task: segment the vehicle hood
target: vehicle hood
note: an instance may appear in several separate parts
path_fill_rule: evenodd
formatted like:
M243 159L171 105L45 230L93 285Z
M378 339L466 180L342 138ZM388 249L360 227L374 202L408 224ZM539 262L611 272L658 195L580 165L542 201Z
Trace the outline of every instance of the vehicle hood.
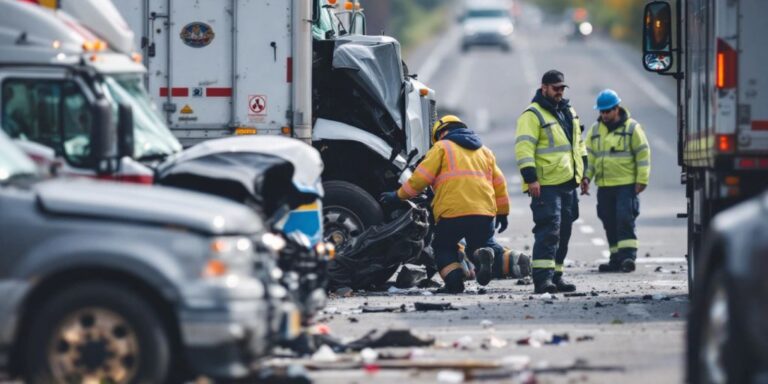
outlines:
M35 194L40 207L44 212L55 215L65 215L126 222L144 223L150 225L179 227L211 235L225 235L252 234L263 230L263 223L260 218L245 206L216 197L193 192L170 188L75 179L56 179L39 183L35 187Z
M463 26L464 33L498 33L504 27L511 24L508 18L471 18L464 21Z
M188 149L159 166L156 173L156 179L159 184L194 190L217 195L239 202L246 202L269 219L283 204L293 209L323 197L321 178L323 164L319 152L314 148L295 139L277 136L249 136L226 138L206 141Z

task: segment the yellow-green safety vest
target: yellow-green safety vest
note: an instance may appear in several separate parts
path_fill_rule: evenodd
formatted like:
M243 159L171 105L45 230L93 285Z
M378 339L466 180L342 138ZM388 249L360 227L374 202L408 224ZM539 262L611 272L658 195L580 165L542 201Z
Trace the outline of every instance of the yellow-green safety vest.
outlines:
M590 129L586 137L586 142L588 153L588 168L585 176L595 182L597 186L602 187L649 183L651 152L647 138L640 124L633 119L628 118L624 125L610 132L603 122L595 123Z
M573 134L572 141L567 138L564 130L554 115L535 102L526 109L518 119L517 124L515 147L518 168L535 167L538 181L542 186L562 184L572 179L578 184L581 180L584 173L584 166L582 157L587 155L585 146L581 136L581 128L578 116L573 108L570 109L573 117ZM523 183L522 188L525 193L528 189L528 185Z

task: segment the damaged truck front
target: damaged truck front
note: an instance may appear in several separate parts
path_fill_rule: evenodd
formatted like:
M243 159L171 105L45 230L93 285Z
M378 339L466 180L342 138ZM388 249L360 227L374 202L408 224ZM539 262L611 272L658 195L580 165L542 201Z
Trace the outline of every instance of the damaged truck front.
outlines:
M172 132L186 147L209 139L238 135L282 135L297 138L311 144L320 151L325 167L322 174L325 193L323 200L324 238L341 248L373 226L384 223L388 216L374 197L386 190L392 190L410 175L409 166L425 155L429 145L429 130L436 117L434 91L410 76L402 60L399 43L394 39L382 36L364 36L365 17L361 10L342 11L322 0L296 0L277 2L255 2L202 0L190 7L186 1L143 2L116 0L115 4L134 31L143 31L134 39L143 49L144 64L148 67L147 87L161 109ZM345 12L346 28L336 15ZM312 24L298 21L312 19Z

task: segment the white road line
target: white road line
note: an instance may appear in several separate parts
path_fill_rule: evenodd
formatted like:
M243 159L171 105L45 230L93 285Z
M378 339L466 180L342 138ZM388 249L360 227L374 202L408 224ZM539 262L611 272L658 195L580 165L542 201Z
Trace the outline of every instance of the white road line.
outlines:
M606 245L605 241L601 238L592 238L591 241L593 245L598 246L604 246Z
M482 133L490 131L490 114L487 108L479 108L476 113L476 120L474 126L475 132Z
M582 225L580 226L579 227L580 231L585 234L591 234L595 232L595 229L592 227L588 225Z
M451 87L447 91L445 99L445 105L451 108L456 108L460 107L460 104L465 95L464 91L466 88L471 74L472 76L471 68L476 56L464 56L459 59L458 68L456 68L454 80Z
M636 259L636 264L676 264L678 263L683 264L687 263L685 258L667 257L651 257L647 258L641 257ZM604 259L600 259L596 262L609 262L608 258Z
M537 88L537 67L533 55L529 49L527 37L521 36L517 41L516 46L519 51L518 57L520 57L523 75L527 83L528 89L533 89Z
M606 57L612 61L629 80L630 80L661 108L676 117L677 112L677 103L670 98L655 85L645 79L639 69L634 66L629 64L623 57L619 55L615 49L611 49L605 43L600 42L602 52L604 52Z
M428 84L449 53L454 52L450 48L449 44L454 44L457 40L454 35L458 34L458 28L451 28L448 33L443 37L439 44L430 53L428 58L422 65L417 73L420 81L426 84Z

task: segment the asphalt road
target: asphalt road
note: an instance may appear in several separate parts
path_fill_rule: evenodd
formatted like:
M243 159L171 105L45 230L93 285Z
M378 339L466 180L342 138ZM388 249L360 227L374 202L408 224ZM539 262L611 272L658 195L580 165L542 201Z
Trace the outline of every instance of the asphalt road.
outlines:
M434 361L478 359L487 362L529 361L529 368L558 367L580 361L589 367L612 368L616 371L579 371L535 374L538 383L595 383L679 383L683 381L685 321L688 308L685 262L685 221L674 217L676 213L685 211L685 198L677 164L674 86L669 79L642 71L639 53L629 47L597 36L585 42L568 42L557 25L543 22L528 8L515 33L512 53L480 48L463 55L459 50L459 29L455 26L408 55L407 60L423 81L436 90L441 108L461 115L495 153L509 183L512 208L509 229L496 239L513 249L529 249L533 242L529 198L521 193L514 153L515 121L529 103L544 71L555 68L563 71L570 86L566 94L588 128L598 116L592 108L596 94L606 87L617 91L632 114L644 127L652 146L652 175L649 189L641 195L641 213L638 221L640 246L637 271L630 274L597 274L596 265L607 259L608 252L601 224L596 214L596 192L580 198L580 220L575 224L565 273L587 296L546 299L532 294L532 286L517 286L513 280L491 282L486 294L477 294L474 284L466 294L427 296L358 294L354 297L333 299L319 322L327 324L335 335L350 338L361 336L371 329L404 328L436 337L440 347L417 352ZM313 371L311 375L317 382L437 382L440 370L401 369L369 372L358 370ZM450 302L461 310L444 312L358 313L362 304L386 306L417 302ZM516 341L539 329L571 336L569 345L517 346ZM483 340L491 336L508 342L508 346L482 348ZM495 379L502 382L524 382L524 375ZM464 336L472 337L465 348L453 347ZM576 342L576 337L590 336L594 339Z

